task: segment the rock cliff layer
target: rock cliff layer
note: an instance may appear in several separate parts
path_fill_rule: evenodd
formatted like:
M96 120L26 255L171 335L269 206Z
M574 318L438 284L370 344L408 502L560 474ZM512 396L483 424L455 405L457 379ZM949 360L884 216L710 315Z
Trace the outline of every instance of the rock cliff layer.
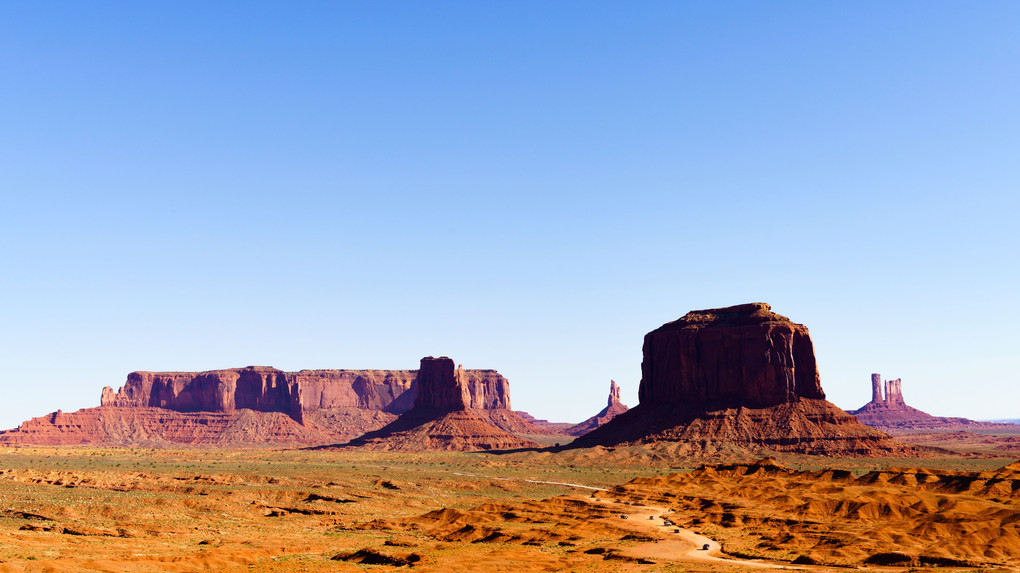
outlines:
M414 407L386 426L349 442L334 447L348 448L353 447L381 450L420 451L432 450L455 451L468 451L530 447L538 445L531 441L520 437L515 433L546 433L509 409L509 385L492 388L479 384L479 379L470 379L460 367L454 368L454 361L446 357L421 359L420 375L417 380L417 397ZM500 399L484 399L488 394ZM504 406L494 408L489 405Z
M396 414L404 413L414 405L417 391L405 396L421 375L418 370L304 370L297 372L286 372L270 367L250 367L200 372L134 372L128 375L125 385L115 392L109 387L102 389L101 406L156 407L182 412L230 412L241 409L282 412L301 422L303 413L320 409L343 408L349 407L385 411ZM461 400L470 407L480 409L509 408L508 381L495 370L465 370L458 368L454 373L464 382L462 391L458 386L458 397L449 396L441 398L454 401ZM424 362L427 376L434 376L437 369L435 363L450 359L430 359Z
M420 370L305 370L289 373L271 367L249 367L200 372L132 372L121 389L103 388L100 407L67 414L58 412L27 421L18 428L0 433L0 442L48 445L93 443L130 445L143 443L188 444L223 444L286 443L319 444L345 441L381 427L413 408L418 394ZM495 419L504 420L503 411L509 409L509 383L496 370L454 370L450 359L423 359L426 377L440 375L456 382L455 395L425 396L426 403L467 406L481 412L493 411ZM245 427L251 432L246 439L242 433ZM425 388L439 388L430 382ZM289 419L281 423L279 416Z
M639 405L573 442L570 447L668 442L683 442L703 446L711 442L726 442L754 449L836 455L908 455L915 450L891 439L888 435L865 426L824 399L808 329L772 312L768 304L752 303L732 307L694 311L647 334L644 341Z
M771 311L766 303L751 303L732 307L694 311L647 334L644 341L641 384L639 390L639 403L664 402L693 406L740 407L760 408L794 401L800 398L824 399L811 341L807 328Z

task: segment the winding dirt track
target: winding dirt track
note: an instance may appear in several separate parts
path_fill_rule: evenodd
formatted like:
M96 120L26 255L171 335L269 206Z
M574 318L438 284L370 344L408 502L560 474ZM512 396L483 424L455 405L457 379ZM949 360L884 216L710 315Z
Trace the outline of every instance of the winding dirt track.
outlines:
M815 568L755 560L734 559L723 556L721 546L718 542L689 530L675 526L666 526L664 516L672 512L667 508L652 506L636 506L602 499L582 498L588 502L594 501L613 507L614 511L619 512L613 519L619 521L621 526L629 528L640 533L665 534L667 539L638 545L626 548L623 552L630 557L732 565L755 568L805 570ZM541 484L557 485L588 490L607 491L607 489L579 484L512 478L492 477L451 471L455 475L478 477L506 481L522 481ZM626 520L619 515L628 515Z
M627 548L622 552L631 557L732 565L758 568L781 569L805 569L801 567L755 560L743 560L727 558L721 555L721 547L718 542L683 528L665 525L663 515L671 511L667 508L648 506L635 506L604 500L597 501L613 507L620 514L614 519L619 520L621 526L630 528L639 533L667 534L668 539L642 544ZM627 519L622 519L619 515L627 515ZM702 549L707 544L708 550Z

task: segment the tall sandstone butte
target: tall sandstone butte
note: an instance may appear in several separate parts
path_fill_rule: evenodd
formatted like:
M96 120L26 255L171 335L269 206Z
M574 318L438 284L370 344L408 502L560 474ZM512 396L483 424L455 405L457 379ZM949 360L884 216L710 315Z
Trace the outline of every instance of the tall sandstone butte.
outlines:
M924 430L948 430L972 428L992 428L1015 429L1016 425L977 421L958 417L937 417L907 405L902 395L902 382L900 378L883 381L880 373L873 373L871 377L872 387L872 400L860 408L849 412L865 425L885 431L894 432L904 432Z
M338 444L332 447L406 451L469 451L533 447L537 444L514 433L535 434L547 433L510 409L508 386L488 387L481 378L467 376L465 371L448 357L426 357L421 360L418 378L416 382L417 394L414 407L386 426L368 433L345 444Z
M734 444L749 448L824 454L858 455L905 454L913 451L883 433L863 425L825 399L811 341L807 328L771 311L769 304L753 303L729 307L694 311L645 335L643 347L642 378L639 389L639 405L572 443L572 447L670 442L687 444L680 450L691 454L703 450L710 444Z
M639 389L639 403L664 402L711 406L743 406L757 408L792 402L800 398L824 399L811 341L807 328L771 311L768 304L751 303L725 308L694 311L647 334L644 339L641 383Z

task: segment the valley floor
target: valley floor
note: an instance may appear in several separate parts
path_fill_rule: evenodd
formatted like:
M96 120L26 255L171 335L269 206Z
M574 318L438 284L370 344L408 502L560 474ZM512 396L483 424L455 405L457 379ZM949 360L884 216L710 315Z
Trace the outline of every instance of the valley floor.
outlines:
M904 461L782 457L779 464L810 469L843 464L851 476L836 484L815 477L810 487L795 485L808 478L793 470L718 470L698 478L701 459L671 459L650 451L590 450L568 452L452 453L329 452L300 450L186 450L56 447L17 447L0 450L0 571L390 571L745 571L750 567L832 570L837 566L858 566L869 553L898 553L898 528L919 527L889 513L871 518L814 504L818 496L862 495L864 485L845 481ZM918 494L921 505L954 502L961 511L996 511L1007 529L1014 514L1020 518L1020 504L1004 489L990 498L975 491ZM1020 565L1020 559L1003 552L981 556L971 548L959 562L899 563L915 566L1010 568ZM870 547L865 552L826 551L826 543L877 528L890 547ZM909 464L951 466L960 471L990 470L1008 464L1010 459L909 460ZM893 498L912 486L893 483L887 493ZM807 509L802 523L779 526ZM741 488L761 492L738 500ZM926 550L909 547L905 551L915 557ZM769 522L768 516L782 514L782 522ZM665 526L663 515L677 523Z

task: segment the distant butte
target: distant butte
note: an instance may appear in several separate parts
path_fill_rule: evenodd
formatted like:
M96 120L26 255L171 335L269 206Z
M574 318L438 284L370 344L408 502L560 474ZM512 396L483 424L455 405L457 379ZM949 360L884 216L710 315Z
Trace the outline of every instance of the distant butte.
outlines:
M575 441L569 447L633 445L664 442L684 444L678 451L694 454L726 444L743 448L816 454L863 456L913 454L916 450L862 424L824 398L808 328L772 311L767 303L752 303L729 307L693 311L645 335L638 405Z
M162 446L181 444L204 446L211 445L295 444L314 445L342 442L383 427L414 407L420 383L418 370L305 370L288 373L271 367L253 366L202 372L132 372L118 391L106 386L101 392L101 406L68 413L60 411L28 420L15 429L0 432L0 444L66 445L87 444ZM478 411L492 411L492 420L507 429L546 434L509 412L509 382L495 370L456 370L459 384L455 389L435 387L434 391L455 393L420 397L424 400L444 401ZM426 383L426 393L433 387Z
M620 393L620 387L616 384L614 380L611 380L610 390L607 406L594 416L580 423L570 427L565 430L566 435L580 436L588 433L604 425L617 416L629 410L628 407L621 402Z
M902 383L900 379L887 380L883 382L880 373L871 374L872 400L860 408L849 412L865 425L888 432L940 430L957 430L971 428L1015 428L1015 425L989 422L983 422L957 417L937 417L907 405L902 394Z
M454 368L454 361L447 357L425 357L421 361L417 383L418 392L414 407L386 426L339 446L379 450L408 451L470 451L536 447L536 443L511 433L515 431L536 434L545 433L510 409L508 386L500 386L498 390L499 400L473 401L469 383L461 367Z

